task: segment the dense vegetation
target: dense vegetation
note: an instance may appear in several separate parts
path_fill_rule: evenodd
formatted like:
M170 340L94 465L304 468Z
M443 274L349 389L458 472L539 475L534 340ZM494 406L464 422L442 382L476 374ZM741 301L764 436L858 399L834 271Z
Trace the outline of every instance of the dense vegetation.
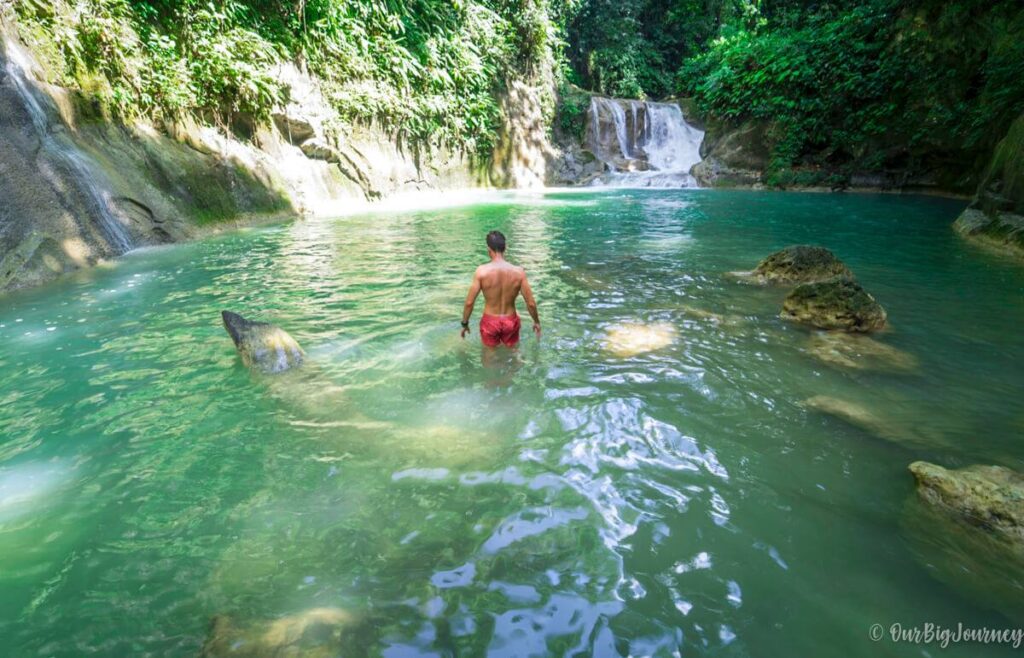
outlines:
M61 84L82 89L108 111L123 116L172 117L187 113L200 113L227 124L240 115L263 117L288 94L277 73L282 62L295 62L322 80L329 98L346 122L378 122L398 132L400 138L454 146L481 153L490 148L498 118L497 94L509 78L536 76L552 66L561 16L544 0L126 0L20 0L17 13L36 49L47 57Z
M135 0L19 0L18 17L62 84L81 89L109 113L157 118L196 113L228 125L238 115L263 117L288 94L278 73L281 62L292 62L318 76L343 121L380 123L403 139L488 154L498 129L500 92L513 78L561 82L563 104L553 128L580 135L588 100L567 83L603 94L631 97L692 96L709 119L728 125L754 120L766 124L771 155L770 178L779 183L793 182L795 170L824 171L833 176L861 169L974 171L1024 108L1024 10L1019 0L825 0Z
M591 0L570 24L570 57L579 83L603 93L632 96L692 95L709 116L734 123L754 119L771 124L772 178L781 184L792 180L793 168L808 167L836 171L891 169L910 171L929 169L971 171L1002 136L1013 119L1024 110L1024 6L1017 0L967 0L951 3L934 0L841 0L834 2L792 0Z

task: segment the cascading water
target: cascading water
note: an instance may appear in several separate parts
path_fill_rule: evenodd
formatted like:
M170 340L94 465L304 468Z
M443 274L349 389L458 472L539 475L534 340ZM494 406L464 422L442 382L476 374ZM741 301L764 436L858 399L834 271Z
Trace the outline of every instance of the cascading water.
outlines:
M591 98L588 132L588 148L607 166L607 173L595 180L593 184L623 187L696 187L696 182L688 171L701 160L699 149L705 133L687 123L678 104L607 98L595 96Z
M52 132L50 119L46 110L36 95L25 74L26 66L20 53L14 48L8 48L6 53L5 72L20 97L38 135L43 149L58 159L66 173L73 178L75 186L81 191L88 201L92 216L96 218L104 237L113 251L120 255L134 248L133 241L128 231L111 209L111 200L109 194L98 186L85 157L75 146Z

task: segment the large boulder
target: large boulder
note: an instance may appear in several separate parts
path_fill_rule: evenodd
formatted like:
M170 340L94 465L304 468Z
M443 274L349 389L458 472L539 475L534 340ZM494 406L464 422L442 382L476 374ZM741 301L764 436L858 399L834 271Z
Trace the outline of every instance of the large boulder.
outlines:
M250 321L237 314L227 311L222 311L222 319L225 329L231 337L246 366L268 373L282 372L301 365L305 355L298 343L285 331L269 323Z
M978 207L971 207L964 210L954 223L954 229L961 235L981 242L986 245L1020 256L1024 256L1024 215L997 209L986 212Z
M971 204L955 222L954 227L961 235L1024 257L1024 113L1011 126L1003 140L997 145L983 179Z
M766 136L769 126L766 122L751 121L736 125L731 125L713 119L706 124L707 131L701 147L702 161L691 168L691 173L702 187L757 187L761 185L764 172L768 167L770 152Z
M877 331L885 327L887 315L883 307L852 278L839 276L831 279L801 284L792 290L784 300L781 318L807 324L820 329L859 332Z
M1024 475L1004 467L989 465L976 465L956 470L951 470L927 462L919 461L911 464L909 468L917 482L919 495L926 503L977 527L994 534L1024 550Z
M794 284L825 280L839 276L854 279L853 274L846 265L829 250L823 247L806 245L794 245L785 248L768 256L760 262L753 272L749 273L750 277L761 283L772 284Z

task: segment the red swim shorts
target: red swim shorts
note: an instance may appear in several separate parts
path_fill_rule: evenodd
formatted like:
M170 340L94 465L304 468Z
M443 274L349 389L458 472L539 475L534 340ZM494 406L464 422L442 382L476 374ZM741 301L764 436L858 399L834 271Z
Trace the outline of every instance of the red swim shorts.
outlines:
M515 346L519 341L521 323L518 314L499 316L485 314L481 317L480 326L481 341L485 346L494 347L500 344L508 346Z

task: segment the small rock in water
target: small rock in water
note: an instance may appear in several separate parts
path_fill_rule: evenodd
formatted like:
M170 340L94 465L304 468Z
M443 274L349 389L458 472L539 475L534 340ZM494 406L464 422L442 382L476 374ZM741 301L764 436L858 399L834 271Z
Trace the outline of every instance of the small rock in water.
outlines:
M885 309L852 278L836 277L828 280L802 284L793 289L785 299L781 318L800 322L821 329L831 330L835 329L853 332L870 332L885 328L887 317Z
M617 325L608 331L605 343L606 349L617 356L628 357L647 352L658 350L674 342L676 335L675 328L667 323L658 323L647 325L631 323Z
M222 311L222 320L225 328L231 337L246 366L270 373L279 373L301 365L305 355L298 343L288 334L280 328L268 323L250 321L237 314L227 311Z
M818 246L796 245L787 247L767 257L759 263L755 270L748 272L734 272L729 274L737 278L763 284L795 284L826 280L838 276L854 279L853 274L845 264L826 248Z
M918 367L918 359L914 356L864 335L830 332L822 332L815 335L810 339L807 350L812 356L827 364L857 370L871 370L897 372L911 371Z

